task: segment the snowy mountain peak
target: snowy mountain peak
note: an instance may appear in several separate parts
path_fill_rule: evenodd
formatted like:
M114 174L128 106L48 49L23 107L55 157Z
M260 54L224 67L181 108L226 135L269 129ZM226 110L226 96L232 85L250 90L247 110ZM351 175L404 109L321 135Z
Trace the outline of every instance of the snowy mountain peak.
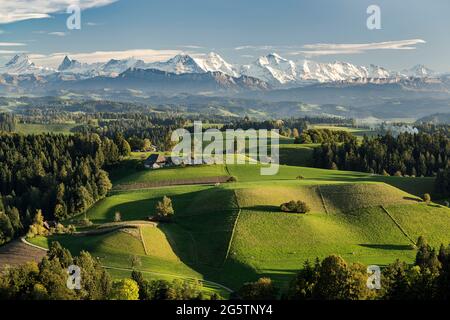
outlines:
M432 70L421 64L418 64L409 69L404 70L401 72L408 76L415 77L427 77L435 75L435 72Z
M130 68L145 68L146 63L142 60L137 60L136 58L132 57L130 58L121 60L113 59L110 60L105 64L101 67L101 71L107 74L116 75L117 75L125 71Z
M237 72L235 67L227 62L218 54L214 52L210 52L203 58L194 58L200 67L206 72L214 72L218 71L223 73L234 77L239 76L238 72Z
M204 73L205 71L197 62L195 59L188 55L184 54L179 54L165 62L158 62L148 65L147 67L178 74L187 73Z
M265 57L268 61L272 61L278 64L285 62L288 62L288 60L282 57L276 53L270 53Z
M29 66L34 66L34 63L31 62L27 54L16 54L11 60L4 65L7 67L16 67L20 66L24 67L26 66L31 67Z
M388 78L392 76L391 72L384 68L373 64L370 64L368 71L368 73L367 78L371 78L384 79Z
M294 62L286 59L282 57L275 53L272 53L265 56L258 58L253 64L247 65L242 66L240 70L241 74L261 79L269 83L274 84L284 84L296 81L297 75L297 68Z
M29 58L27 54L23 54L16 55L8 62L2 67L0 69L0 74L22 75L37 74L47 74L54 71L52 69L36 66Z
M57 70L41 67L34 64L26 54L19 54L14 57L0 69L0 74L23 75L47 75L58 72L58 77L63 80L86 79L98 76L115 77L130 69L155 69L170 73L181 74L193 73L198 74L204 74L209 72L218 73L237 78L242 77L249 77L258 79L275 87L286 87L301 86L312 83L352 82L365 83L371 82L380 83L387 80L396 81L410 77L417 78L427 78L439 75L423 65L417 65L401 72L395 72L373 64L366 66L355 65L347 62L337 61L327 63L308 60L293 61L285 58L276 53L270 53L257 59L253 63L245 65L234 65L229 63L217 53L212 52L205 54L197 54L193 56L186 54L179 54L164 62L146 63L142 60L132 57L125 59L111 59L107 62L83 63L65 56Z
M262 65L278 65L284 63L289 63L290 61L286 59L275 53L270 53L269 55L263 56L258 59L258 63Z
M81 67L81 63L76 60L72 60L67 56L65 56L65 57L60 65L59 64L58 71L63 71L75 68L77 68Z

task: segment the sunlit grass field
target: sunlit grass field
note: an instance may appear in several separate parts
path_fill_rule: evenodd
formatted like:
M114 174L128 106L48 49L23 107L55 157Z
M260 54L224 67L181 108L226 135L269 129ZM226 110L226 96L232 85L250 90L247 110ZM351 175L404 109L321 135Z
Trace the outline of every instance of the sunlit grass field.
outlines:
M115 212L120 212L122 221L147 221L155 212L155 204L167 195L172 199L175 215L172 223L161 223L157 227L141 226L132 230L127 229L96 236L69 235L32 239L34 243L46 246L48 241L57 240L74 252L89 250L117 276L126 274L130 268L130 255L138 255L143 263L139 268L149 277L162 279L175 277L205 279L236 289L244 283L268 275L284 288L306 259L312 260L332 254L340 255L350 262L385 265L399 259L412 263L416 253L411 240L423 235L434 245L450 242L450 209L433 204L426 205L417 197L433 189L433 178L387 177L356 172L337 171L295 166L280 166L278 174L273 176L262 176L260 170L264 165L231 165L197 166L156 170L131 170L115 181L115 185L125 183L171 180L220 175L235 176L237 181L222 184L171 186L114 192L91 208L85 216L97 225L114 222ZM282 213L279 209L280 204L291 200L303 200L312 208L309 214ZM214 284L208 283L208 290L220 290Z

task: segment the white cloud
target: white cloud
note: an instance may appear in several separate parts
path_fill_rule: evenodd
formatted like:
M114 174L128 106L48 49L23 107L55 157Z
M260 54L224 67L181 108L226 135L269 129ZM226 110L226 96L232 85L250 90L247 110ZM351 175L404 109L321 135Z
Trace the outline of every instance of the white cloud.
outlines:
M0 42L0 47L3 46L25 46L27 45L23 43L9 42Z
M177 47L183 48L192 49L203 49L204 47L196 45L182 45Z
M146 62L165 61L182 52L178 50L165 50L143 49L133 49L135 50L113 51L99 51L87 53L71 53L65 52L53 53L48 55L38 54L30 54L29 56L32 61L39 65L51 67L57 67L66 55L73 59L77 60L84 63L105 62L109 61L111 59L123 59L133 57L137 59L141 59Z
M62 37L67 35L66 34L65 32L49 32L48 34L51 35L58 36Z
M356 54L363 53L370 50L411 50L416 49L415 45L426 43L426 41L419 39L410 39L408 40L390 41L371 43L347 44L335 44L323 43L302 45L283 45L279 46L273 45L246 45L235 47L234 50L241 51L241 50L250 51L274 51L289 55L301 55L311 57L325 55L352 54Z
M40 30L36 30L31 32L34 34L41 34L39 35L46 34L55 36L59 36L62 37L67 35L67 33L66 32L58 31L46 31Z
M52 13L65 12L68 7L73 4L79 4L81 9L86 9L108 5L118 0L8 0L2 0L0 3L0 24L10 23L24 20L48 18Z
M243 50L271 50L276 48L275 46L267 45L254 46L252 45L243 45L245 46L240 46L233 48L238 51Z
M26 53L26 51L22 51L10 50L0 50L0 55L12 55L20 53Z
M372 50L412 50L416 49L415 45L420 44L426 43L426 41L419 39L412 39L408 40L389 41L373 43L351 44L326 44L322 43L318 44L311 44L305 45L301 48L307 50L300 50L291 52L288 54L293 55L318 56L325 55L350 54L357 54Z

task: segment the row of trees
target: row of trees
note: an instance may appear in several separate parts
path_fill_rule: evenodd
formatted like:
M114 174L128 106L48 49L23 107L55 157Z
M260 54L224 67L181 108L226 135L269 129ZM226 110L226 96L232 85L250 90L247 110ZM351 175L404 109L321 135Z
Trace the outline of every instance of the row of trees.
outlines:
M86 252L81 252L79 256L74 257L58 243L54 241L51 245L46 257L39 264L33 263L7 269L0 276L0 299L16 300L20 299L97 300L113 299L122 300L164 300L221 299L219 295L205 296L200 282L175 281L171 282L159 280L153 281L145 280L141 272L134 270L130 278L112 281L109 275L101 266L99 261ZM339 256L332 255L321 261L317 258L314 264L307 261L291 282L288 291L281 296L286 299L303 300L361 300L372 299L395 300L411 300L450 299L450 246L443 246L437 251L430 246L423 237L419 237L417 244L417 254L413 265L397 261L382 269L379 288L370 289L367 285L368 275L366 266L358 263L349 264ZM262 278L255 282L246 283L233 297L249 300L265 300L278 299L280 291L269 278ZM68 288L68 268L73 265L79 267L81 272L78 291Z
M372 138L365 137L361 143L358 143L355 137L341 144L335 142L322 144L320 148L316 148L314 154L314 163L319 167L333 169L361 171L380 174L422 176L433 176L437 175L439 171L450 167L450 138L444 134L440 132L431 134L423 133L415 134L403 133L394 138L389 134Z
M139 114L131 113L133 114L109 115L106 119L101 118L94 124L89 124L81 125L75 128L75 132L88 133L96 133L102 136L108 137L112 139L119 135L125 138L129 143L132 150L137 150L148 151L153 143L159 150L170 150L170 140L172 131L182 127L186 124L186 120L178 118L158 118L152 115Z
M0 240L4 242L28 230L28 226L32 223L36 212L41 208L46 220L60 220L77 213L83 212L98 200L104 197L112 186L107 173L103 168L117 163L121 157L129 152L128 143L120 136L110 139L96 134L67 136L63 135L49 135L45 134L24 136L24 135L2 133L0 137L0 231L3 235Z
M7 268L0 276L0 300L163 300L220 299L220 295L205 296L202 284L197 281L187 281L175 280L171 282L160 280L149 281L144 279L142 273L134 270L130 278L113 281L108 273L101 265L99 260L91 256L88 252L82 251L79 256L72 257L71 253L57 242L53 242L47 254L40 263L29 263L21 266ZM70 278L68 272L70 266L77 266L81 272L78 284L75 278ZM68 283L74 285L79 284L79 288L73 289L69 288Z
M398 260L383 269L380 282L381 286L379 290L369 290L367 286L368 273L365 266L358 264L348 264L341 258L337 256L330 256L321 262L317 260L313 266L307 261L303 269L297 274L290 287L288 298L295 299L349 299L353 300L360 299L410 300L427 299L450 299L450 291L449 283L450 277L450 248L442 245L437 253L421 236L416 243L418 248L415 263L411 265Z
M145 280L141 272L135 270L132 272L131 279L138 285L138 299L141 300L209 300L207 299L216 300L222 299L219 295L215 293L208 297L204 293L202 284L198 281L194 280L189 282L190 281L176 279L171 282L164 280Z
M437 251L430 246L423 237L419 237L417 244L417 252L415 261L413 265L402 262L398 260L384 268L381 273L380 288L369 289L367 284L369 275L366 266L358 263L349 264L339 256L333 255L321 260L317 259L313 265L307 260L291 282L288 291L281 296L286 299L301 300L369 300L375 299L390 300L413 300L450 299L450 246L443 246ZM271 280L267 278L263 278L255 282L245 284L237 293L240 298L254 300L269 299L275 299L279 297L279 291Z
M295 144L322 143L336 143L349 141L354 138L351 133L347 131L340 130L320 129L309 129L302 132L299 136L295 138Z
M7 268L0 276L0 299L11 300L81 300L79 299L99 300L106 299L114 294L112 285L112 281L109 275L101 266L98 260L94 258L88 253L83 251L78 257L73 257L68 250L63 248L57 242L53 242L47 254L39 264L34 262L12 268ZM81 286L80 290L73 290L68 288L67 284L68 274L67 270L70 265L75 265L79 267L81 271Z

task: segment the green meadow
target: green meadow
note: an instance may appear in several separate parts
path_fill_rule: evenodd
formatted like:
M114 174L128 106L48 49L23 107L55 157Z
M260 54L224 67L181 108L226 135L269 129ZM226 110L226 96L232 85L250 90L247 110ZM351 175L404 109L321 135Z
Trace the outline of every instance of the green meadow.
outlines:
M232 165L192 166L154 170L123 170L114 181L114 185L183 179L193 179L201 177L234 176L237 182L217 184L170 186L113 192L90 209L85 215L97 226L114 224L115 213L120 211L122 223L133 222L130 226L104 234L90 235L68 235L31 239L36 244L46 247L51 240L58 240L73 252L87 250L100 259L115 277L128 276L131 268L130 257L138 256L141 261L140 270L150 279L203 279L207 290L220 292L226 296L226 288L237 289L244 283L268 275L282 287L286 286L296 271L300 269L306 259L323 258L331 254L339 254L348 261L382 266L399 259L412 263L416 253L413 241L423 234L435 247L442 243L450 243L450 209L434 204L427 205L418 198L426 192L433 193L433 178L387 177L356 172L338 171L282 165L277 175L263 176L260 171L265 165L236 164ZM172 199L175 215L172 223L164 223L154 226L144 224L154 213L156 203L166 195ZM279 209L280 204L292 200L304 200L312 210L307 214L282 213Z

